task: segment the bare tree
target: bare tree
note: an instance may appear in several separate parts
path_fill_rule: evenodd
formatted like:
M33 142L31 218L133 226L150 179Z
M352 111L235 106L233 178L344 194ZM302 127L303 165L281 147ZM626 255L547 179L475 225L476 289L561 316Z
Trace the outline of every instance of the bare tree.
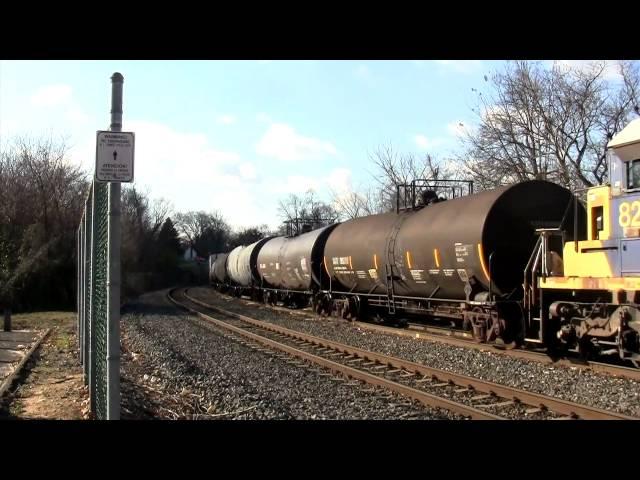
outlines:
M381 213L385 210L382 196L380 190L373 187L344 193L340 193L333 191L331 193L333 206L340 215L340 219L345 220Z
M266 237L271 236L268 225L262 224L263 225L242 228L234 232L231 236L229 244L229 248L231 249L241 245L246 246Z
M312 228L317 228L335 223L339 219L339 214L333 206L317 199L313 190L308 190L304 196L300 196L295 194L291 194L286 199L279 202L279 214L281 219L290 225L293 231L287 232L293 234L300 234L304 225L308 225Z
M509 63L505 70L485 79L490 82L496 94L487 97L478 92L478 107L474 110L480 121L476 130L467 130L463 142L466 148L461 160L470 176L483 188L491 188L499 185L532 179L546 179L571 188L601 184L607 175L606 143L629 119L638 100L639 76L637 64L625 61L618 64L621 82L611 82L606 79L606 62L593 63L587 68L569 69L557 64L549 68L538 62L521 61Z
M82 209L88 184L80 167L69 162L67 158L67 149L64 139L57 140L52 137L18 137L3 145L0 157L0 301L18 307L60 307L70 305L74 297L73 278L72 273L75 269L75 233Z
M224 252L227 248L231 229L220 212L216 211L209 213L202 211L191 211L184 213L179 213L175 215L175 223L178 230L186 240L188 244L196 250L200 256L205 257L212 253Z
M379 147L370 155L370 159L377 168L378 172L374 175L379 191L379 197L368 194L376 206L376 210L392 211L396 204L396 185L410 184L413 180L422 179L427 179L435 184L439 180L451 179L455 174L454 168L438 161L431 154L426 154L421 157L411 154L400 154L390 145L384 145Z

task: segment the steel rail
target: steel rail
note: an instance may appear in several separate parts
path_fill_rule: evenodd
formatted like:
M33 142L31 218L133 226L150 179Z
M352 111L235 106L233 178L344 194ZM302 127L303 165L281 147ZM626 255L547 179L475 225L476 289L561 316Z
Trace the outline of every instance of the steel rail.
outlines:
M515 402L533 406L573 418L611 420L615 419L628 420L638 420L638 418L547 396L540 394L526 391L423 365L406 360L377 353L292 330L266 322L261 321L208 304L189 296L185 290L183 294L188 300L195 304L230 317L238 319L257 327L293 338L355 356L394 368L428 377L476 391L511 400Z
M569 357L563 358L550 357L547 353L518 348L500 348L490 344L477 342L470 333L457 329L410 323L407 328L402 328L373 324L368 322L354 321L352 324L361 328L422 340L435 341L464 348L471 348L477 350L550 365L581 369L625 378L636 381L640 381L640 368L628 367L606 363ZM240 300L249 305L261 306L278 311L285 311L292 314L313 318L314 313L288 309L277 306L266 306L261 303L240 298Z

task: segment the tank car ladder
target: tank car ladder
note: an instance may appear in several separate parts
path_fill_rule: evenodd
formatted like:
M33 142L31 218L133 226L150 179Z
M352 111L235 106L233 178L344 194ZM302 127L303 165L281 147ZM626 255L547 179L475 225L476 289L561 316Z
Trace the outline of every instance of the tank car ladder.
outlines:
M386 264L385 267L387 282L387 289L388 311L391 314L395 314L394 284L393 266L389 264Z
M395 301L395 293L394 282L395 278L394 273L396 240L402 224L406 218L405 212L401 212L393 227L387 246L387 258L388 262L385 264L385 268L387 289L388 313L395 314L396 310Z

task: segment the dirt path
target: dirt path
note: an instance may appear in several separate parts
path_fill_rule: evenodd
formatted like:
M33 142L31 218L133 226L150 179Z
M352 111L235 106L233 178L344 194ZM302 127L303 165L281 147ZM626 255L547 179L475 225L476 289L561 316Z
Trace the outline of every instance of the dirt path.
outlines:
M49 336L32 356L25 366L19 380L0 404L0 418L25 419L88 419L88 392L83 382L82 369L78 362L76 345L75 324L76 318L74 312L41 312L36 314L15 315L13 321L14 328L44 329L51 328Z

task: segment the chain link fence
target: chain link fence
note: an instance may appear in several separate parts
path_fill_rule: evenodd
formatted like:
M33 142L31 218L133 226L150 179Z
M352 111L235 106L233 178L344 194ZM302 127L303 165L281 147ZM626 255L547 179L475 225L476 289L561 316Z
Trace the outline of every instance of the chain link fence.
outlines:
M119 217L110 215L110 193L109 184L93 181L78 230L78 330L80 361L83 366L85 384L89 386L91 413L99 420L119 418L119 337L117 340L118 355L109 355L108 342L109 331L115 331L110 326L109 305L113 305L110 296L109 279L110 265L109 261L110 233L113 227L112 219L119 221Z

